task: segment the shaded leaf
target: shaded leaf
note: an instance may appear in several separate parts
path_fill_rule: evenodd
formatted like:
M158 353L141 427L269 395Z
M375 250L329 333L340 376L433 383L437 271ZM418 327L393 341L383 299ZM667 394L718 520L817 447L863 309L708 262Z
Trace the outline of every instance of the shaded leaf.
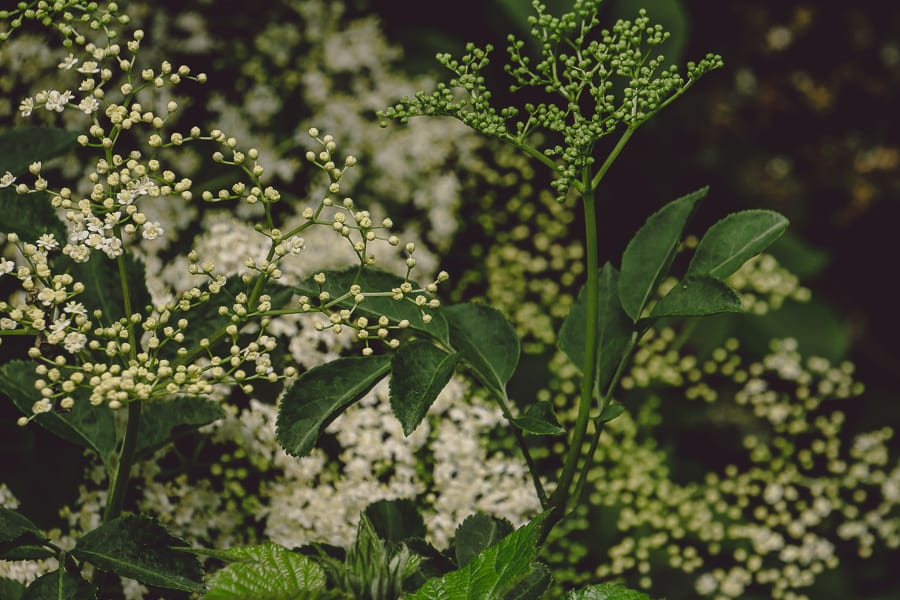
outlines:
M466 518L457 528L455 534L454 550L458 566L463 567L483 551L499 542L513 531L513 526L508 520L498 518L482 513L475 513Z
M429 408L437 398L452 376L460 357L458 353L450 354L426 341L415 341L401 346L394 354L391 367L390 392L390 402L393 414L400 422L403 428L404 435L410 435L418 426L426 415Z
M607 263L599 270L598 281L598 300L599 308L597 342L598 347L596 385L600 393L604 393L623 358L632 336L632 324L622 308L618 296L619 274L613 266ZM584 368L584 358L586 346L587 292L585 284L579 292L576 301L571 308L559 331L559 342L560 348L580 371Z
M743 304L739 295L729 286L710 276L686 276L683 280L677 283L664 297L659 300L653 309L649 318L651 320L664 317L682 316L704 316L728 312L743 312Z
M696 207L698 201L707 195L709 189L705 187L668 203L650 217L629 242L623 255L618 287L618 293L623 309L634 321L638 319L663 279L667 274L686 225Z
M623 405L619 403L608 403L603 408L601 414L595 419L601 423L608 422L616 418L625 412L625 409Z
M779 213L768 210L747 210L728 215L710 227L700 241L695 251L687 271L687 275L706 275L722 280L736 271L748 260L765 249L783 234L788 225L788 220Z
M534 435L559 435L565 433L565 429L560 424L554 412L552 403L548 401L537 401L531 405L525 410L524 414L513 420L514 424L525 432Z
M44 536L33 522L23 515L13 510L2 507L0 507L0 542L9 542L17 539L25 535L30 535L39 540L43 540Z
M377 318L383 315L394 321L408 320L412 329L422 332L445 344L449 344L447 323L441 310L417 306L411 299L395 300L389 296L369 297L355 308L356 314L372 318ZM299 283L293 290L299 295L306 295L314 302L321 290L328 292L333 301L347 293L353 284L359 284L363 293L388 292L395 288L399 288L405 278L383 271L370 268L361 269L353 267L339 271L325 271L326 283L320 287L311 277ZM348 297L334 306L349 309L354 307L353 299ZM422 314L429 314L432 318L431 323L425 323ZM411 282L415 289L420 289L418 284ZM429 297L425 292L420 294Z
M486 599L501 596L512 589L519 581L528 576L538 551L536 545L540 530L547 513L543 513L528 523L471 559L464 567L448 573L441 578L428 580L409 600L459 600Z
M469 365L484 385L502 394L506 384L512 376L518 364L520 353L520 344L514 328L501 311L486 304L470 303L463 303L445 307L443 311L449 323L450 333L450 343L462 355L462 359Z
M22 543L23 539L5 543L0 543L0 560L18 561L25 560L45 560L49 558L57 556L56 552L47 547L28 543Z
M183 397L170 400L146 402L142 407L140 428L138 433L137 452L145 457L182 434L215 421L226 416L219 403L201 398Z
M423 519L416 506L415 502L407 499L397 499L393 500L380 500L368 505L365 510L365 515L369 520L378 536L385 541L396 544L411 538L425 538L426 531Z
M173 536L160 523L141 515L127 515L111 520L84 535L77 543L72 553L76 558L89 562L102 570L138 580L144 584L192 592L204 592L202 567L196 559L170 547L186 547L185 542Z
M22 600L25 592L25 588L20 582L5 578L0 578L0 598L7 600Z
M73 443L93 449L108 467L111 456L115 453L116 444L115 421L112 412L106 405L92 406L89 402L78 399L71 410L59 412L55 411L38 415L33 421L58 436ZM33 403L41 398L34 385L37 378L32 361L16 360L0 366L0 392L9 397L22 413L31 416Z
M101 309L106 323L114 322L126 316L122 281L119 274L117 260L109 258L100 251L92 251L88 261L84 263L71 263L70 271L75 280L84 284L85 288L84 292L76 298L88 308L89 315L95 309ZM125 265L125 286L128 290L132 313L143 313L146 306L151 304L151 298L146 285L146 274L143 262L131 253L125 252L122 257Z
M245 546L219 551L216 557L231 563L213 574L208 581L209 591L203 596L204 600L296 600L326 597L324 593L326 580L324 571L308 557L288 550L274 543L268 543L258 546Z
M62 154L75 147L77 133L54 127L48 127L26 126L13 129L0 133L0 176L7 170L14 175L19 175L27 172L27 168L32 162L48 160Z
M629 589L619 584L598 584L577 590L569 591L566 596L566 600L650 600L650 597L644 593Z
M43 575L31 583L25 592L22 600L89 600L97 598L97 590L92 584L82 578L60 569Z
M61 245L65 245L67 238L66 226L59 218L46 193L35 193L24 195L18 195L13 187L0 188L0 212L3 216L0 231L7 233L17 233L23 241L35 242L44 233L52 233L56 239ZM0 170L0 176L4 171Z
M346 357L318 366L303 373L285 394L280 404L276 425L276 437L287 453L296 456L304 456L312 450L322 430L342 412L368 392L390 369L391 357L387 355L364 357Z

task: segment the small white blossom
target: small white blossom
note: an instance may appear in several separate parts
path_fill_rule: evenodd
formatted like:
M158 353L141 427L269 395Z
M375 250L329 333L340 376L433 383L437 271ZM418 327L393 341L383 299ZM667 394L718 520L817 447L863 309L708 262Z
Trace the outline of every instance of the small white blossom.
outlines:
M164 232L163 228L159 222L153 221L155 222L147 222L143 224L142 229L142 237L145 239L152 240L156 239L161 236Z
M86 61L76 70L79 72L86 75L90 74L99 73L99 67L95 61Z
M34 99L31 97L27 97L21 101L19 106L19 110L22 116L26 117L30 116L33 110L34 106Z
M100 103L95 97L91 96L85 96L80 102L78 106L79 110L89 115L98 110Z
M37 246L45 250L50 251L58 248L59 244L55 237L52 233L45 233L40 236L36 243Z
M14 271L16 267L15 263L11 260L0 260L0 275L8 274Z
M78 63L78 60L73 54L69 53L67 57L60 63L58 64L58 68L62 70L70 70L74 65Z
M86 334L74 331L67 334L64 340L63 345L66 351L73 354L81 350L85 347L87 340Z
M16 180L16 178L10 171L6 171L0 178L0 188L8 187L13 184Z
M52 90L47 93L47 98L45 108L49 111L62 112L73 96L71 91L67 90L64 92L60 92L56 90Z

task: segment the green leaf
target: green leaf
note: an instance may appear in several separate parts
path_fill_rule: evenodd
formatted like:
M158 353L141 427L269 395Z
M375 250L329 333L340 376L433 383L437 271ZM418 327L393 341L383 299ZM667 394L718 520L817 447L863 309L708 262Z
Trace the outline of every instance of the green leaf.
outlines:
M37 416L34 421L56 435L68 441L93 449L107 466L116 448L115 420L112 411L105 405L93 406L84 399L77 399L70 411L44 413ZM33 385L38 378L34 370L34 363L23 360L15 360L0 366L0 392L7 396L26 415L32 415L32 405L41 398Z
M598 584L577 590L569 591L566 596L566 600L650 600L649 596L643 593L629 589L619 584Z
M18 195L13 187L0 188L0 212L3 216L0 232L9 233L17 233L22 240L34 242L42 235L46 233L51 233L61 245L65 245L67 238L67 233L65 225L59 218L51 204L47 193L35 193L24 195Z
M410 435L425 417L429 408L449 381L460 358L458 353L450 354L426 341L415 341L401 346L393 356L391 368L390 391L390 402L393 413L400 422L403 428L404 435Z
M396 544L403 542L410 538L425 538L426 531L422 515L418 512L415 502L407 499L396 499L394 500L380 500L368 505L365 510L365 515L369 520L378 536L385 541Z
M390 369L391 357L387 355L366 357L344 357L304 372L285 394L280 404L276 425L276 437L286 452L294 456L305 456L312 450L322 430L342 412L368 392Z
M326 580L324 571L308 557L288 550L274 543L267 543L263 545L238 547L220 551L216 557L232 563L212 575L208 582L209 591L203 596L203 600L286 600L322 598Z
M623 309L636 322L663 279L667 274L686 225L694 211L698 201L706 196L708 188L704 187L667 204L651 216L630 241L623 255L618 287L618 293Z
M445 307L443 311L449 323L451 345L462 355L462 359L469 365L484 385L504 395L505 386L512 376L518 364L520 352L519 341L513 326L500 311L486 304L464 303Z
M662 298L657 302L650 315L650 320L666 317L704 316L728 312L743 312L743 304L739 295L731 288L717 279L709 276L687 276L679 282Z
M532 570L532 564L538 552L536 544L542 525L547 513L543 513L525 525L488 548L469 561L465 566L440 578L427 581L409 600L485 600L499 597L513 589L517 583L528 576Z
M473 560L480 553L499 542L513 531L513 525L507 520L498 518L482 513L475 513L466 518L457 528L455 534L454 550L458 566L463 567Z
M596 420L600 423L605 423L613 420L625 412L625 409L623 405L619 403L607 403L604 407L601 413Z
M91 563L99 569L134 579L148 585L199 593L203 591L203 570L197 559L173 548L186 546L185 542L173 536L161 525L148 517L140 515L127 515L111 520L84 535L71 553L77 558Z
M0 598L7 600L22 600L25 592L25 587L17 581L5 578L0 578Z
M537 401L528 407L525 411L523 415L513 420L514 425L518 427L525 432L534 435L560 435L566 432L560 424L554 412L552 403L548 401Z
M502 600L540 600L552 581L552 576L547 566L542 563L536 562L531 564L531 569L527 575L516 583L511 590L505 593Z
M88 261L84 263L71 263L71 273L75 280L84 284L86 290L76 298L87 306L89 314L93 309L100 309L107 324L116 321L126 316L122 284L116 259L111 259L99 251L92 251ZM125 285L128 290L132 313L143 313L146 306L151 304L151 298L146 285L146 274L143 262L129 252L122 255L125 267Z
M598 295L599 311L597 340L598 348L596 385L600 393L605 393L606 388L616 372L630 342L632 334L632 324L622 308L618 295L619 275L613 266L607 263L600 269L598 276ZM586 286L583 286L561 327L558 335L560 348L580 371L583 370L586 345L587 295Z
M215 421L226 416L219 403L201 398L182 397L171 400L146 402L142 407L141 420L136 450L140 455L147 456L182 434Z
M765 249L783 234L788 225L788 220L779 213L768 210L747 210L731 214L716 223L709 228L697 246L687 271L687 275L708 275L721 281L736 271L748 260Z
M82 578L62 570L57 570L46 574L33 581L24 593L23 600L89 600L97 598L97 590L94 586Z
M44 560L57 556L57 552L47 547L34 544L22 543L22 540L5 543L0 543L0 560L17 561L23 561Z
M41 532L33 522L23 515L13 510L2 507L0 507L0 543L10 542L24 536L31 536L35 539L41 540L45 539Z
M368 297L355 308L356 314L372 318L377 318L383 315L394 321L408 320L412 329L422 332L445 344L449 344L447 324L441 310L419 307L409 299L399 301L387 296ZM353 267L340 271L325 271L326 283L320 287L311 277L299 283L294 289L296 294L308 296L314 303L322 290L328 292L333 301L346 294L353 284L359 284L363 293L391 292L393 288L399 288L405 281L403 277L375 269ZM338 308L354 308L354 299L349 297L333 305ZM425 323L422 317L424 313L432 316L431 323ZM411 282L415 290L420 287L417 283ZM425 292L423 296L430 297Z
M7 170L15 175L19 175L27 171L27 167L34 161L44 161L60 155L75 146L77 134L63 129L48 127L35 127L29 126L12 129L0 134L0 176Z

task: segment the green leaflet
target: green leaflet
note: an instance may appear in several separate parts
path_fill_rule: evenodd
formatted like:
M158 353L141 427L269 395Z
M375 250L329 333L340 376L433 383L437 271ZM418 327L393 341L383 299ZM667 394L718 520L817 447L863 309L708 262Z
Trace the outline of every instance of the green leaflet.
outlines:
M170 400L161 400L146 402L142 405L141 420L136 450L139 456L147 456L182 434L215 421L226 415L218 403L201 398L181 397Z
M305 456L312 450L322 430L344 410L363 396L390 371L391 356L382 355L367 357L346 357L321 365L303 373L285 394L280 404L276 425L276 437L286 452L294 456Z
M332 301L346 294L353 284L359 284L363 293L390 293L392 289L399 288L405 280L399 276L375 269L354 267L338 271L325 271L326 283L321 286L314 281L312 277L306 279L293 288L296 294L308 296L315 304L321 290L328 292ZM447 324L442 311L425 307L419 307L409 299L395 300L388 295L367 298L355 308L356 313L373 319L383 315L394 321L408 320L411 329L425 333L445 344L449 344ZM349 297L335 304L337 308L353 308L355 302ZM426 324L422 317L424 313L432 316L432 320ZM418 284L411 282L417 290ZM420 294L429 298L427 293Z
M706 316L726 312L743 312L743 303L737 292L717 279L709 276L686 276L683 280L677 283L664 297L659 300L652 310L648 320L653 320L664 317Z
M426 341L415 341L401 346L393 356L391 368L390 391L390 402L393 413L402 425L404 434L408 436L413 432L424 418L429 408L449 381L460 358L458 353L450 354Z
M9 130L0 134L0 176L7 170L17 176L27 171L27 167L33 162L46 160L60 155L75 146L77 134L63 129L51 127L26 126Z
M22 600L91 600L97 598L97 590L93 585L80 577L68 573L62 568L42 576L32 582L25 592Z
M527 433L534 435L560 435L566 432L560 424L554 412L552 403L549 401L536 401L528 407L521 416L513 420L514 425Z
M308 557L288 550L274 543L267 543L263 545L237 547L216 552L216 558L230 563L212 575L208 581L209 591L203 596L203 600L310 600L314 598L325 598L325 586L326 580L324 571Z
M449 323L451 345L461 354L462 358L472 369L484 385L504 396L506 384L512 376L518 364L520 352L519 341L514 328L500 311L488 305L473 303L464 303L445 307L443 310Z
M44 536L33 522L23 515L13 510L2 507L0 507L0 543L11 542L23 536L27 536L35 538L39 540L43 540Z
M649 596L643 593L629 589L619 584L599 584L586 587L579 590L574 590L567 593L566 600L650 600Z
M65 244L67 237L65 224L57 217L56 211L51 205L46 193L40 193L24 195L18 195L13 187L0 188L0 212L3 216L0 230L5 233L17 233L23 241L34 242L43 234L51 232L61 245ZM0 176L4 171L0 170Z
M694 211L699 200L706 196L708 188L704 187L667 204L648 218L645 224L641 227L628 244L622 258L621 272L618 283L618 294L624 311L636 322L670 268L674 256L685 227Z
M5 578L0 578L0 598L7 600L22 600L25 592L25 588L20 582Z
M149 585L192 592L204 592L202 567L195 558L173 548L186 546L185 542L171 535L162 525L147 517L139 515L127 515L112 520L89 532L80 539L72 553L77 558L88 562L103 570L134 579Z
M91 252L89 260L84 263L72 263L70 269L71 273L75 280L84 284L85 288L84 292L75 298L86 306L89 314L96 309L101 309L106 323L112 323L126 316L122 284L116 259L111 259L101 252L96 250ZM125 266L125 286L128 290L132 313L143 313L146 306L151 304L151 298L146 286L146 274L143 262L128 251L122 256Z
M687 275L706 275L721 280L735 272L748 260L765 249L783 234L788 225L788 220L779 213L768 210L747 210L728 215L710 227L697 246L687 271Z
M440 578L427 581L409 600L492 600L510 591L523 579L528 577L532 571L532 564L538 552L536 545L540 530L547 513L544 513L480 553L463 567L447 574Z
M35 422L63 439L93 449L108 468L115 452L116 440L115 420L111 410L105 405L93 406L84 399L77 399L72 409L68 411L43 413L35 418ZM31 416L33 403L41 398L34 387L37 376L34 371L35 364L25 360L14 360L0 366L0 392L8 396L21 412Z
M513 526L508 520L496 518L483 513L476 513L469 516L456 528L455 535L454 550L457 563L459 567L464 567L483 551L497 543L513 531Z

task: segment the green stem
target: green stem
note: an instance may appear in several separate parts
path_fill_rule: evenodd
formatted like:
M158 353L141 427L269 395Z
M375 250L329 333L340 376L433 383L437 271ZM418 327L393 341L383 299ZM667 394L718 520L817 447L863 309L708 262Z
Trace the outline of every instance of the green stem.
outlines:
M131 468L134 462L138 433L139 433L142 402L134 401L128 405L128 421L120 452L115 474L110 485L106 508L104 514L104 523L116 518L121 514L123 506Z
M542 507L545 509L548 507L548 499L542 483L540 479L540 473L527 446L523 432L513 423L513 419L506 394L495 390L502 413L509 423L529 470L534 487Z

